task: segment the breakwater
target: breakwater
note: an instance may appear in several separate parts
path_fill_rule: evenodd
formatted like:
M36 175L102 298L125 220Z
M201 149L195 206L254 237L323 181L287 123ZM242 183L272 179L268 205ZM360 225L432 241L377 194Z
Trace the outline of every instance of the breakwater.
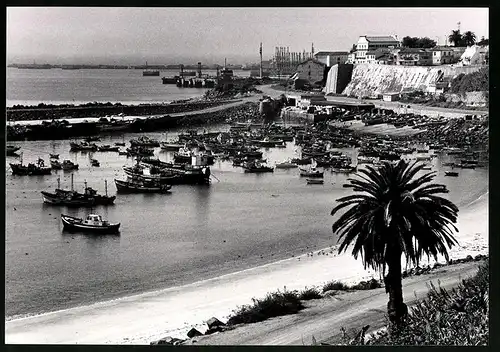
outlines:
M364 97L375 97L381 94L392 92L400 92L404 90L425 90L431 85L435 83L442 77L448 77L463 73L470 73L480 70L481 66L462 67L440 66L433 67L419 66L410 67L406 66L370 64L356 64L353 69L351 79L349 83L342 93L349 96Z
M121 114L137 116L168 114L199 110L222 105L229 102L226 100L212 100L165 104L152 104L130 105L123 105L119 103L114 104L110 103L91 103L77 106L67 105L49 105L41 104L37 106L21 106L9 107L6 109L7 121L43 120L102 117Z
M108 134L130 132L148 132L161 130L178 127L185 127L224 122L228 117L237 118L241 116L250 118L258 115L259 108L258 103L247 102L241 105L229 107L221 110L208 112L192 113L181 114L160 116L144 118L136 118L125 126L118 127L116 130L109 129L109 122L82 122L70 124L57 120L51 122L34 125L7 125L7 141L26 140L41 140L64 139L102 134Z

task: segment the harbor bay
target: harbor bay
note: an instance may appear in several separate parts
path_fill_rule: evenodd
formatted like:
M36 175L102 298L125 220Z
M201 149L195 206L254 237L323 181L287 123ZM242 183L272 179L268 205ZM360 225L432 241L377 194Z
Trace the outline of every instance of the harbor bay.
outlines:
M333 200L349 192L342 185L349 175L326 173L324 185L307 185L297 169L279 170L270 174L247 174L227 161L217 161L212 167L212 184L198 186L176 185L170 194L118 195L114 206L95 206L108 219L122 221L121 236L100 236L64 233L59 217L61 213L77 216L85 215L86 210L52 206L43 204L40 190L53 190L57 185L55 175L27 177L11 175L8 164L13 158L8 157L6 167L7 220L6 313L10 317L34 314L67 308L146 291L186 284L294 256L336 244L337 239L330 231L331 217L328 210L333 206ZM117 193L112 179L122 178L124 165L133 165L135 160L113 153L96 152L91 155L101 161L101 168L90 167L90 153L70 152L69 140L14 142L24 150L23 159L34 160L42 154L59 153L61 159L69 159L81 166L73 173L75 189L83 189L85 183L104 194L104 179L108 182L108 193ZM438 172L438 181L446 183L450 190L449 198L460 206L465 206L488 191L488 169L462 170L461 178L446 178L441 164L450 160L437 158L434 162ZM301 148L288 141L286 149L263 149L264 157L271 164L297 156ZM102 143L111 144L139 136L137 133L128 135L103 137ZM71 181L70 172L56 171L63 188L69 189ZM156 154L161 160L170 161L173 154L156 148ZM149 133L149 137L161 139L166 136L161 133ZM211 129L227 130L228 126L221 125ZM168 134L169 138L176 138L174 130Z

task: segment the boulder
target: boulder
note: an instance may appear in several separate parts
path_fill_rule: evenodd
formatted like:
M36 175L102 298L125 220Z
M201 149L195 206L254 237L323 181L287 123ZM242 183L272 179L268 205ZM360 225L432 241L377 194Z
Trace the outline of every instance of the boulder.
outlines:
M465 260L468 262L473 261L473 257L470 255L468 255Z
M187 335L189 338L193 338L194 337L203 335L202 333L195 328L192 328L192 329L188 331Z
M209 329L210 329L221 326L225 326L227 324L225 324L216 318L215 317L211 317L206 323Z
M184 341L184 340L168 336L152 342L151 341L150 345L178 345Z
M217 332L221 332L225 330L224 326L220 325L219 326L215 326L208 329L205 333L205 335L209 335Z

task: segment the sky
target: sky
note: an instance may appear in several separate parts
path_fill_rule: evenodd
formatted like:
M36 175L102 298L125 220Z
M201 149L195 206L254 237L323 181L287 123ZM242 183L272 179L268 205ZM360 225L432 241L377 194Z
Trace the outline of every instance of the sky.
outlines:
M74 63L107 64L174 64L178 63L191 64L200 61L205 64L223 63L225 56L229 63L240 64L259 61L259 44L263 42L263 60L270 59L273 55L276 46L290 47L290 51L310 51L312 42L316 51L349 51L360 35L397 35L400 39L406 36L428 37L443 45L448 34L460 24L461 32L473 31L479 40L482 36L489 37L488 8L342 8L338 7L322 8L165 8L57 7L8 7L7 12L7 63L33 63L69 64Z

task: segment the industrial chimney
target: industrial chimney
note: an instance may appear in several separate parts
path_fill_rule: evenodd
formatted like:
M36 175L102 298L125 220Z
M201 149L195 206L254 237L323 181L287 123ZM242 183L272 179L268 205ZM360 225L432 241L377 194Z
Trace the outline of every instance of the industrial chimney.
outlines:
M201 66L201 62L198 62L198 78L201 78L202 77Z

